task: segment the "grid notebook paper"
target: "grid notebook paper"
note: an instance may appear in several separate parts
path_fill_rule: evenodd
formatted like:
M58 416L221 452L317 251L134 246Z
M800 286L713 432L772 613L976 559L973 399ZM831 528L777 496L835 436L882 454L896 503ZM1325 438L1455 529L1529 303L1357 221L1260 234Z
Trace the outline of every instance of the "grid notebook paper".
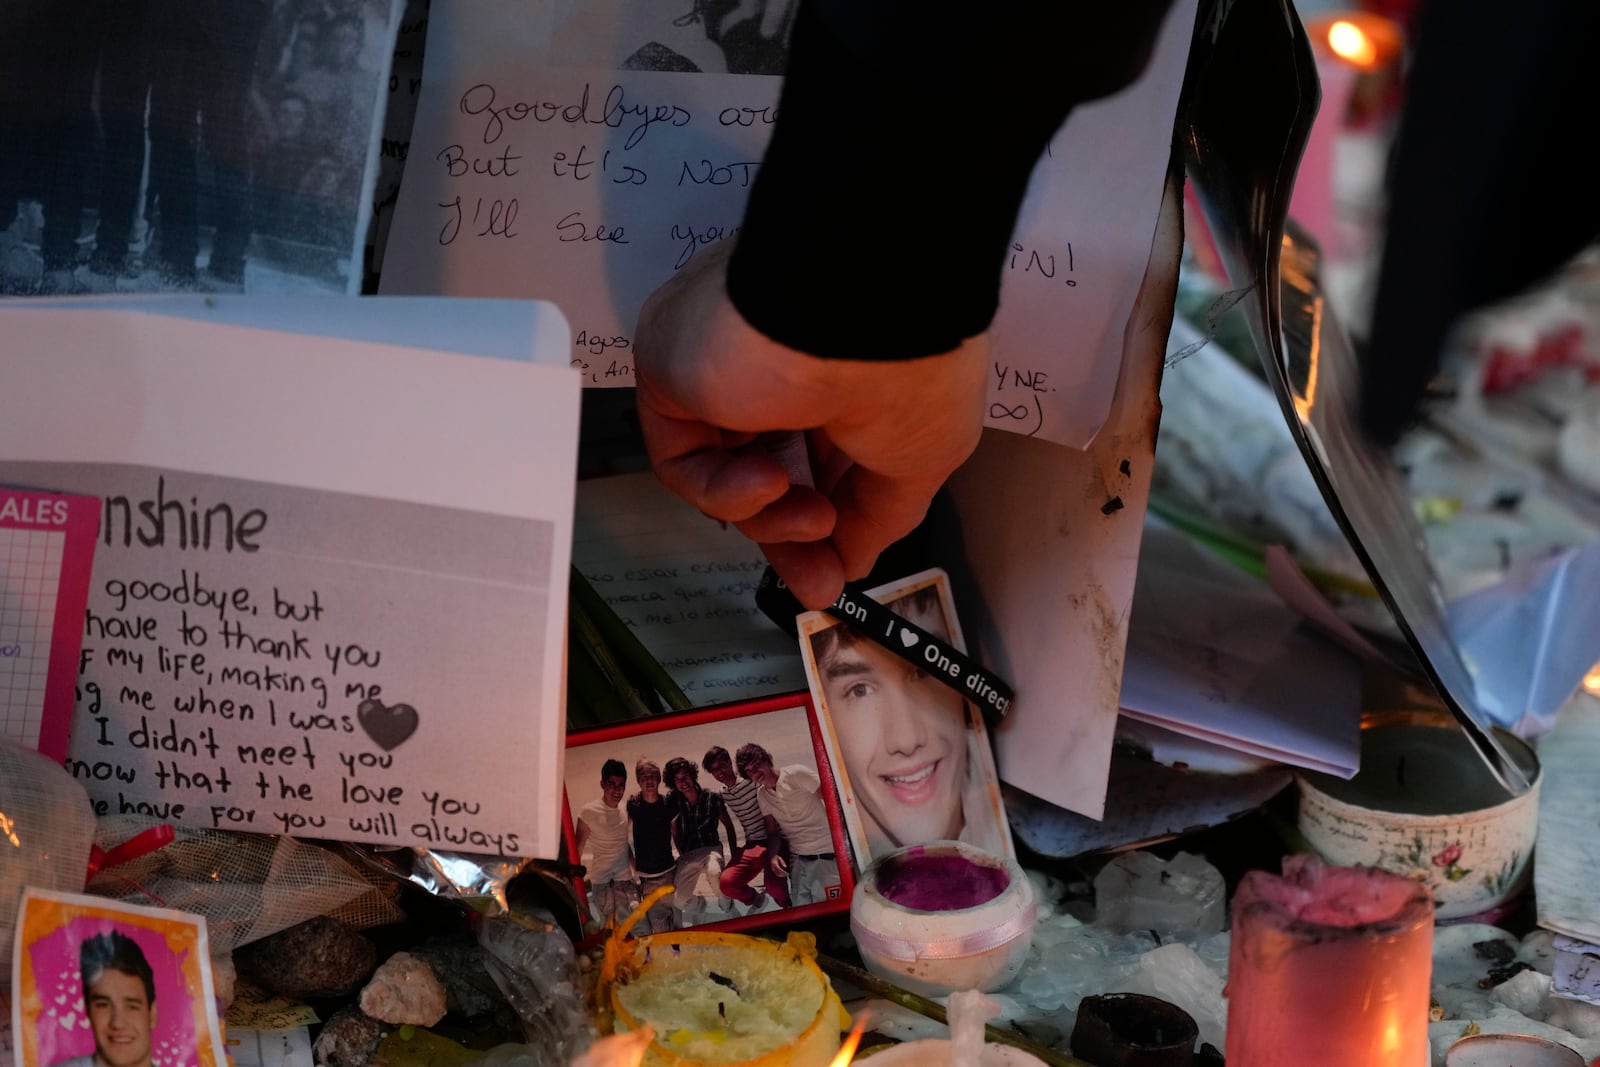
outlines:
M74 683L98 517L98 499L0 489L0 737L34 748L55 759L64 759L75 696Z
M63 532L20 529L0 529L0 715L7 736L18 737L31 748L37 746L42 726L49 658L65 536Z

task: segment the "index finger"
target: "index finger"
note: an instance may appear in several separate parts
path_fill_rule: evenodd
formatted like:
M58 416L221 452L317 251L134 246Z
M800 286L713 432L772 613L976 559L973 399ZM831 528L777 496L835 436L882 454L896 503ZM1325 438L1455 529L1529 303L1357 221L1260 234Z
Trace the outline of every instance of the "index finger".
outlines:
M704 513L722 521L741 522L751 518L782 497L789 489L788 476L781 464L759 452L733 452L726 447L723 430L697 419L676 417L662 410L642 380L638 398L638 416L648 455L657 477L667 488Z
M887 476L858 465L847 470L834 489L833 498L837 516L831 540L841 562L846 580L856 580L866 576L880 554L892 544L909 534L921 523L944 479L936 476Z

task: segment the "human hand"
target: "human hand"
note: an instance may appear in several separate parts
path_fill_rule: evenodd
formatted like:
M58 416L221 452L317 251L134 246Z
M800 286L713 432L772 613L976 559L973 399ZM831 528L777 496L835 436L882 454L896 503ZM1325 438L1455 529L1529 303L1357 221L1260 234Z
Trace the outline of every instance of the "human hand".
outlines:
M773 872L780 878L787 878L789 874L789 867L787 859L780 855L774 857L771 864Z
M989 348L987 333L969 339L952 352L912 360L875 362L813 357L770 340L747 323L726 295L725 280L729 243L700 254L649 298L641 312L635 343L639 416L650 461L663 484L712 518L730 522L757 543L802 604L817 610L836 600L845 581L865 577L881 551L916 527L943 481L973 452L981 432ZM792 483L782 464L768 453L757 436L770 431L806 431L816 488Z

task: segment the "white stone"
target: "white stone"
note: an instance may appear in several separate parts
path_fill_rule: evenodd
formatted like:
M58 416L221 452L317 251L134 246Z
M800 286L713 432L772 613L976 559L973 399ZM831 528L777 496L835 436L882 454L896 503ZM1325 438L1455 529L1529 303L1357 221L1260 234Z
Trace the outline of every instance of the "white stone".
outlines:
M447 992L427 962L408 953L399 952L383 963L360 994L359 1008L371 1018L397 1025L431 1026L443 1018L447 1011Z
M1553 974L1555 954L1554 943L1555 934L1548 930L1536 929L1524 938L1516 954L1516 959L1527 963L1541 973L1548 975Z
M1535 971L1521 971L1506 981L1494 987L1490 992L1490 998L1496 1002L1528 1016L1542 1021L1546 1018L1548 1011L1546 1004L1552 981L1551 977Z
M1571 1032L1578 1037L1588 1039L1600 1039L1600 1005L1573 1000L1553 995L1546 1004L1548 1011L1545 1022Z
M221 1010L225 1011L234 1002L237 976L231 951L211 956L214 991Z

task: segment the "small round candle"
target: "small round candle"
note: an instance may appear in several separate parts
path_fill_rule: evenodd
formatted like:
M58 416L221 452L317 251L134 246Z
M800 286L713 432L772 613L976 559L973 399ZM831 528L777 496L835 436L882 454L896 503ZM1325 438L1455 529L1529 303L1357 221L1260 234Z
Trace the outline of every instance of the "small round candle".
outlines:
M673 890L669 885L649 894L607 940L596 1000L608 1006L617 1032L650 1029L655 1036L643 1049L643 1067L828 1067L840 1051L840 1034L851 1022L831 985L816 964L814 937L793 931L784 944L735 934L674 930L630 940L627 935L653 904Z
M1015 976L1027 955L1036 915L1032 884L1015 862L955 841L910 846L883 856L865 872L852 898L851 929L868 969L914 992L935 996L966 989L994 990Z
M1539 1037L1517 1034L1493 1034L1469 1037L1456 1041L1446 1052L1445 1067L1585 1067L1584 1058L1569 1047Z

